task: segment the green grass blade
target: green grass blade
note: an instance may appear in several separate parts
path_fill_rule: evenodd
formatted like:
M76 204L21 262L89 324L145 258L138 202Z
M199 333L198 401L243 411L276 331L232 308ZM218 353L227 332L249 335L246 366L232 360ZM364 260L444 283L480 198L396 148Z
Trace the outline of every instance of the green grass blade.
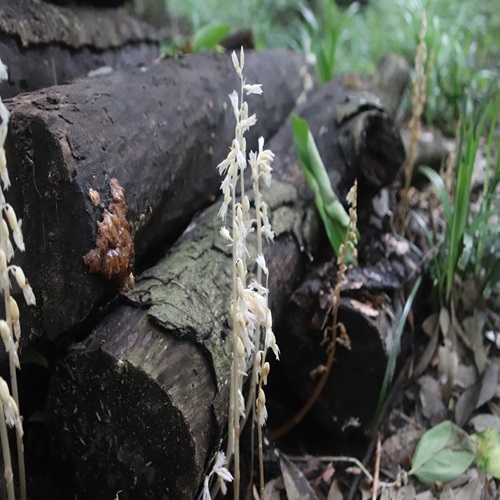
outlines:
M444 184L443 180L436 171L427 166L421 166L419 169L421 173L425 175L429 180L435 188L437 192L443 206L445 214L446 221L452 221L452 209L450 200L448 192Z
M417 278L405 304L402 314L398 323L393 344L390 353L377 405L373 422L376 423L380 415L386 396L390 381L394 368L402 334L408 316L411 310L414 299L422 281L421 277Z

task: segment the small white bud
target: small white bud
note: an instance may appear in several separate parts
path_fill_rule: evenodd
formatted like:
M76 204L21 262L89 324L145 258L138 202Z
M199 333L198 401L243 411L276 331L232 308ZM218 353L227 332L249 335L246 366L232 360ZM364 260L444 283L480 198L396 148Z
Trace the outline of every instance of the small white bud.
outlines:
M21 267L17 266L10 266L10 270L14 276L20 288L23 289L28 285L28 282L23 271Z
M233 91L229 96L233 110L236 120L238 120L240 115L239 104L238 95L236 91Z
M266 398L265 393L262 388L259 388L258 399L258 401L259 405L264 406L266 402Z
M256 261L257 265L261 268L265 275L268 276L268 268L267 268L265 259L263 254L259 254L256 259Z
M228 230L224 225L222 228L221 226L220 232L221 236L225 239L229 241L233 241L232 240L231 236Z
M251 84L247 84L243 86L246 91L247 96L248 95L255 94L262 95L263 91L262 90L262 84L255 84L249 85Z
M0 81L7 80L8 78L8 74L7 67L0 59Z
M4 189L8 189L11 185L8 172L7 167L5 152L4 148L0 146L0 177L4 187Z
M4 251L0 247L0 274L4 272L6 270L7 266L7 261L6 256Z
M240 55L240 71L243 71L245 60L244 55L244 51L243 46L241 46Z
M9 403L10 393L8 386L6 382L3 378L0 377L0 399L3 404Z
M16 245L21 252L25 252L25 247L24 242L22 230L21 231L22 221L18 220L17 228L13 231L13 238Z
M260 373L264 385L267 385L267 378L270 372L270 366L269 362L265 362L263 367L261 369L261 375Z
M236 352L238 356L238 357L243 358L245 353L245 350L244 345L240 337L236 337Z
M240 66L240 62L239 64L238 58L235 51L233 51L231 55L232 62L235 69L238 75L241 75L242 68Z
M250 203L249 199L247 195L246 194L243 200L243 211L247 214L249 213L250 209Z
M246 271L244 267L242 259L240 258L241 259L237 259L236 264L238 272L241 277L245 277L246 275Z
M0 334L5 345L6 343L7 345L7 340L11 338L11 334L10 329L6 321L2 319L1 321L0 319Z
M10 204L6 204L4 207L4 211L7 218L7 220L12 231L16 231L18 223L17 222L17 218L15 212L13 208Z

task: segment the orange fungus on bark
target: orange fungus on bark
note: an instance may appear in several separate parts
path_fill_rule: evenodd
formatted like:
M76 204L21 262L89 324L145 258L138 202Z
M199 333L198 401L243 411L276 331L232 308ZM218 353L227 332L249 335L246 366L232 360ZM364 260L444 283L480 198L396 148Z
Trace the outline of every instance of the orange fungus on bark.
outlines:
M124 195L124 190L119 184L117 179L113 178L110 182L110 192L111 196L108 209L104 210L102 221L98 223L96 247L88 252L83 258L84 262L88 265L91 273L100 273L108 279L117 283L122 290L127 290L134 287L133 267L135 251L133 238L131 234L132 224L126 220L127 208Z

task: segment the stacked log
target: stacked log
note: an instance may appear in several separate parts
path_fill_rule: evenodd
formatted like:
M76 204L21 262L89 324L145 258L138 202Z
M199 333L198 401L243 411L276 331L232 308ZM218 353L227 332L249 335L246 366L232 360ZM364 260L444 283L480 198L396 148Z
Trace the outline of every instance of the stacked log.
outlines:
M196 217L164 258L139 276L134 290L128 292L126 303L117 304L110 314L57 368L51 389L50 406L54 416L54 446L75 481L75 489L84 498L113 495L121 489L120 498L191 498L196 493L208 462L218 448L225 427L228 394L227 381L230 359L228 306L230 295L230 250L219 235L218 206L211 206ZM344 195L357 177L360 181L360 199L368 200L371 195L394 178L404 159L404 148L395 125L376 97L347 85L340 79L320 89L298 112L310 125L336 191ZM265 195L271 211L276 242L265 250L270 276L270 300L274 318L278 321L290 295L301 280L310 255L317 252L322 232L293 144L291 126L289 122L265 145L276 153L273 185ZM269 116L260 114L254 102L249 107L258 114L260 124ZM215 155L219 160L225 156L219 135L216 147L223 150ZM267 75L263 71L258 81Z
M27 250L22 264L32 282L39 306L25 329L35 336L44 334L51 340L79 326L105 297L116 293L116 277L130 266L130 251L123 259L123 266L114 272L103 269L103 274L91 274L93 267L83 259L95 247L106 211L110 214L112 178L122 187L135 241L135 255L139 264L146 259L153 260L156 248L174 241L195 213L213 201L219 182L215 166L225 154L234 132L233 115L227 104L229 94L237 84L229 55L201 54L177 59L164 60L148 67L113 73L96 79L81 79L68 86L57 86L16 97L7 103L11 113L7 151L9 168L16 180L9 196L22 218ZM270 136L277 130L304 91L305 58L282 51L264 53L247 53L245 70L248 80L262 82L266 96L249 102L260 118L259 128L248 135L248 147L255 147L259 135ZM108 243L116 251L118 244Z
M69 80L103 68L107 70L122 69L148 63L159 56L159 40L153 28L145 23L127 16L124 12L112 8L100 9L90 6L58 6L38 0L2 0L0 7L0 57L9 69L9 81L0 83L0 94L2 98L11 97L19 93L64 83Z

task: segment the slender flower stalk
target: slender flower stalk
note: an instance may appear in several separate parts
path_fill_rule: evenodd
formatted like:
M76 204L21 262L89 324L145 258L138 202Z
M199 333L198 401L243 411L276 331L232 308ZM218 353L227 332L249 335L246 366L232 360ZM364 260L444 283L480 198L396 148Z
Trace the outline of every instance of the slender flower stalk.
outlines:
M7 134L7 126L9 118L9 113L0 98L0 209L2 216L0 220L0 287L3 293L6 318L0 321L0 333L7 352L9 356L10 378L12 392L11 401L7 398L8 388L4 387L1 397L7 423L16 426L16 436L20 491L20 500L26 500L26 481L23 444L23 434L21 422L19 415L19 398L16 369L20 369L18 354L20 335L19 309L16 301L11 295L11 284L13 279L22 291L27 305L35 305L35 297L22 269L18 266L9 264L14 254L14 247L10 239L11 232L16 247L23 253L25 249L20 220L18 220L13 207L5 201L4 191L11 187L7 167L4 145ZM0 81L7 78L7 69L0 60ZM4 442L3 428L0 428L5 458L5 445L8 449L8 441ZM7 418L8 410L17 415L16 417ZM7 462L5 462L7 476ZM13 470L10 468L10 477Z
M260 137L258 153L250 152L248 161L245 134L257 121L255 114L250 115L245 97L251 94L262 94L262 86L258 84L247 84L243 76L244 62L244 53L242 48L239 57L233 51L232 62L241 83L239 92L234 91L229 96L236 121L234 138L227 156L217 167L223 179L221 185L224 200L218 214L224 221L229 213L231 217L230 228L223 226L220 231L222 237L232 245L232 298L231 303L232 343L233 347L228 418L228 439L226 457L234 459L234 498L238 500L240 492L240 465L239 442L241 430L249 413L254 413L256 385L260 383L256 408L260 426L264 425L267 414L265 406L265 395L258 374L266 364L264 354L269 346L279 354L272 328L272 317L268 305L268 271L262 251L262 236L272 241L274 235L269 222L267 205L263 201L258 187L261 179L269 186L271 178L271 163L274 157L272 152L264 149L264 139ZM254 205L253 210L245 189L245 171L249 165L252 171ZM249 366L253 366L250 400L247 405L243 393L243 383ZM257 256L252 257L247 246L248 235L257 229ZM256 262L256 279L248 280L247 264L252 261ZM209 474L205 480L203 495L204 500L210 497L208 490ZM261 348L261 330L267 332L263 351ZM263 271L266 277L266 284L261 283ZM262 436L260 432L260 448L262 448ZM226 475L224 481L232 480Z

